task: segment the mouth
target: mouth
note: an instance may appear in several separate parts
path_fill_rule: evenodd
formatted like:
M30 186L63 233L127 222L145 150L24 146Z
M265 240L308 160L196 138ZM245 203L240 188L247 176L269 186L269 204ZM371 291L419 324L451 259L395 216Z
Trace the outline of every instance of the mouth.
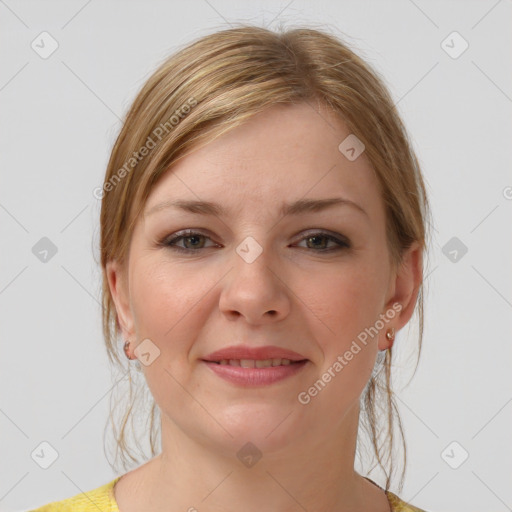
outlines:
M232 385L243 388L265 387L290 378L300 373L309 363L309 359L293 360L282 358L273 358L271 359L243 359L239 360L235 359L226 359L218 361L203 360L206 367L210 369L215 376Z
M291 350L271 345L257 347L245 344L224 347L204 357L203 360L220 364L225 365L248 367L265 367L286 365L307 360L303 355Z
M268 359L224 359L216 361L204 360L206 362L224 366L229 366L245 368L269 368L273 367L294 365L304 363L308 361L307 359L297 360L293 360L285 358L270 358Z
M215 375L232 384L243 387L259 387L269 385L298 374L310 361L300 354L291 350L275 346L268 346L256 347L246 344L226 347L210 354L201 360Z

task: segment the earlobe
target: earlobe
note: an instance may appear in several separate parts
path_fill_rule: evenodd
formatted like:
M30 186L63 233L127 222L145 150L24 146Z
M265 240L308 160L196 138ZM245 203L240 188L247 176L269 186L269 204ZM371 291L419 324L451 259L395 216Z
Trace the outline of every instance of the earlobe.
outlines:
M393 320L390 321L388 325L397 331L407 324L413 314L416 304L420 287L423 279L423 252L418 242L414 242L411 246L404 254L401 263L394 274L390 283L391 295L386 304L384 312L394 311ZM379 349L390 348L384 345L386 342L384 338L382 341L383 347L379 341ZM400 303L400 307L396 306Z
M124 339L129 339L133 338L133 325L132 316L129 304L129 298L127 292L127 288L124 275L117 261L109 261L106 266L106 274L111 295L115 305L117 316L117 320Z

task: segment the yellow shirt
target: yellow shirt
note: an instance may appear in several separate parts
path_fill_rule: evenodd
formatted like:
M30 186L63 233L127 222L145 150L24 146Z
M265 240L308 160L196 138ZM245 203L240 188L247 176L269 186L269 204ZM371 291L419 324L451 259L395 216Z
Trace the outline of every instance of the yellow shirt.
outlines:
M47 504L39 508L30 510L30 512L120 512L115 500L113 490L115 484L121 477L119 476L110 482L93 490L79 494L63 500ZM389 491L385 491L392 512L428 512L402 501L398 496ZM378 485L367 477L366 478L374 484Z

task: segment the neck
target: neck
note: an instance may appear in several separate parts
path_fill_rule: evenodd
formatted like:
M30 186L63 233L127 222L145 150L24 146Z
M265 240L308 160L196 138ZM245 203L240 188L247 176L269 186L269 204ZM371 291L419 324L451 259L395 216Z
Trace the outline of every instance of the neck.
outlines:
M336 425L324 426L318 434L313 433L308 439L294 445L284 437L279 447L269 444L257 449L249 447L238 458L237 453L247 441L234 442L231 438L226 446L222 447L208 439L198 439L185 432L167 418L162 417L162 453L140 469L145 468L134 482L141 508L149 508L155 511L210 511L241 510L245 512L276 511L291 511L346 512L355 510L389 510L386 497L382 492L354 471L354 462L359 412L359 407L354 407L347 414L345 418ZM121 504L118 500L121 512L125 512ZM380 509L371 504L380 503Z

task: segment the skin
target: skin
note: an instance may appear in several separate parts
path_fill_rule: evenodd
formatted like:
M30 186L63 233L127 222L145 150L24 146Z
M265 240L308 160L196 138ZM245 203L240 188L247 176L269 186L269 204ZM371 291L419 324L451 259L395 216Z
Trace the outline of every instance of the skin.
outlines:
M140 365L162 416L162 454L123 476L114 489L120 512L140 510L165 511L205 510L284 511L390 511L385 493L354 471L360 396L370 377L378 351L391 345L384 334L388 328L402 329L412 315L422 277L422 255L416 243L406 253L398 273L391 267L385 236L385 212L374 172L365 154L350 162L337 148L350 133L345 124L320 105L273 106L237 128L182 159L154 186L144 212L164 201L178 199L204 200L219 203L227 209L226 216L201 215L168 208L140 217L134 230L127 266L109 263L106 272L125 340L131 340L131 350L148 337L161 353L149 366ZM244 342L252 346L275 345L297 351L310 361L299 374L268 386L245 389L220 379L201 361L209 352ZM297 394L308 389L350 346L360 332L371 326L397 302L402 308L327 385L305 406L298 401ZM351 206L335 206L323 211L281 216L278 212L281 203L304 198L346 197L364 208L366 215ZM176 242L196 252L187 255L157 243L188 227L205 235ZM264 250L254 262L248 264L235 250L250 235ZM304 240L300 238L325 230L349 239L351 247L322 253L323 248L339 247L325 238ZM235 455L250 440L262 454L262 458L249 469Z

